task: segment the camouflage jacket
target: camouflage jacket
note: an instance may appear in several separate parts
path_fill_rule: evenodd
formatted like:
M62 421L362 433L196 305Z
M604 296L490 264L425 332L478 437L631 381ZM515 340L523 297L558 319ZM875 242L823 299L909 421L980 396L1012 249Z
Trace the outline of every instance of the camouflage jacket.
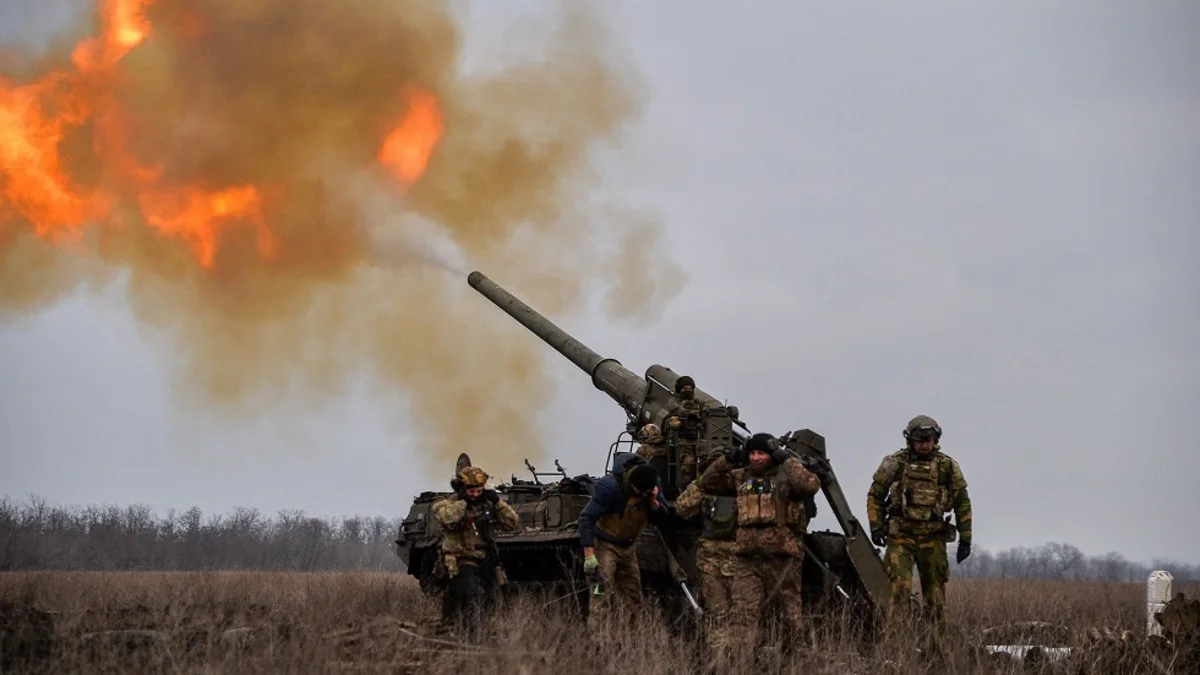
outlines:
M731 467L723 455L712 463L698 481L700 491L709 495L737 496L736 552L740 555L779 555L802 557L804 551L802 537L807 527L805 500L818 492L821 487L819 478L793 457L762 472L755 472L748 467Z
M667 407L667 416L665 422L664 432L674 436L684 441L695 441L699 437L701 426L700 414L706 407L704 403L693 398L687 400L673 399Z
M519 521L517 513L506 501L502 500L493 505L485 499L473 504L455 495L435 502L432 508L433 515L438 521L444 530L441 546L443 553L482 560L487 557L487 549L482 530L486 530L486 522L490 520L496 529L511 531L515 529Z
M675 513L684 520L701 520L703 527L700 537L701 543L707 542L721 545L730 550L736 537L736 497L725 495L717 496L705 494L700 488L698 481L691 481L675 501ZM716 503L723 500L724 504Z
M655 458L667 456L668 448L662 439L657 442L645 442L641 443L636 451L636 453L648 462Z
M701 574L705 577L723 577L727 578L735 576L740 566L746 564L737 556L736 540L710 538L702 535L698 543L696 563ZM711 498L700 490L699 481L692 481L675 501L676 514L683 519L690 520L704 516L705 503Z
M959 465L954 459L937 449L926 459L904 448L885 457L873 475L867 498L867 515L872 532L891 523L897 534L923 535L937 533L950 534L942 520L943 513L954 511L958 537L961 541L970 542L972 537L972 509L965 478Z
M702 504L705 496L699 487L698 481L692 481L676 499L674 506L676 514L681 518L685 520L691 520L700 517Z

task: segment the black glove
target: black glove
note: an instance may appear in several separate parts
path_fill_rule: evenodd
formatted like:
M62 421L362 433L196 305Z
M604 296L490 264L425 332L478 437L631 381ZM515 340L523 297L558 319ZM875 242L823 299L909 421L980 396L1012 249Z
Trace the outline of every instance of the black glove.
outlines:
M886 530L882 527L871 530L871 542L877 546L884 547L887 545Z
M487 501L494 505L498 503L500 499L496 491L488 489L483 492L484 496Z
M782 465L785 461L793 456L790 452L781 447L772 453L772 457L777 465Z
M960 540L957 548L956 559L957 563L961 564L964 560L970 556L971 552L971 543L968 541L964 541Z
M726 449L724 456L728 464L733 467L738 467L745 466L748 461L748 453L742 448L731 448Z

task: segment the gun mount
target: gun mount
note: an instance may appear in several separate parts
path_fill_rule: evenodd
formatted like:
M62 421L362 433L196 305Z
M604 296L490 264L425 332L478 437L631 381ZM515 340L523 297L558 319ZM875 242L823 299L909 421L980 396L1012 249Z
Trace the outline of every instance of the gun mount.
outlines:
M808 428L779 434L779 442L820 478L824 496L842 531L811 531L805 535L806 552L802 573L806 612L822 612L829 603L849 603L855 614L876 625L889 599L889 583L882 562L866 531L852 512L826 454L825 438ZM498 535L499 551L512 586L530 583L580 590L582 562L575 520L591 496L594 479L586 475L569 478L556 459L560 480L543 484L541 478L556 475L538 472L526 461L534 481L514 480L495 489L518 510L521 524L516 532ZM669 419L680 414L680 401L674 391L679 374L664 365L652 365L639 377L615 359L601 356L478 271L468 276L470 286L586 373L594 385L626 413L625 429L610 446L605 469L623 443L634 449L636 433L644 424L653 423L666 431ZM710 453L742 445L753 435L735 408L696 387L693 394L700 408L690 441L698 459L707 458ZM425 588L434 583L430 575L439 529L429 514L432 503L449 492L424 492L415 499L397 542L397 552ZM674 586L670 569L676 563L687 571L690 583L696 588L695 543L668 542L651 526L637 543L644 586L655 592L669 594ZM677 459L668 458L657 463L668 499L673 499L682 488ZM812 517L816 502L808 506Z

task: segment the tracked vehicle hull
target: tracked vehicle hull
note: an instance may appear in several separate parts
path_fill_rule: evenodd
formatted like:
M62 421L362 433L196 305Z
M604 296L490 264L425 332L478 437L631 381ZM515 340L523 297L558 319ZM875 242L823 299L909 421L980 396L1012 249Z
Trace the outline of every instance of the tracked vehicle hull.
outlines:
M580 476L567 480L545 484L515 480L495 486L499 495L513 506L521 521L516 532L496 534L497 549L508 580L506 593L537 592L575 606L586 617L588 583L582 569L583 560L576 520L590 498L594 477ZM802 577L805 612L816 615L847 610L860 611L863 599L855 591L861 586L848 553L844 534L819 530L805 535L806 551ZM690 610L670 571L672 555L687 573L690 588L699 588L694 547L686 539L669 545L653 526L646 527L637 544L644 593L657 600L674 618L683 618ZM439 499L451 496L452 492L423 492L414 499L396 541L398 555L407 566L407 574L417 579L425 592L437 593L444 585L434 574L434 559L438 553L442 530L432 515L432 505Z

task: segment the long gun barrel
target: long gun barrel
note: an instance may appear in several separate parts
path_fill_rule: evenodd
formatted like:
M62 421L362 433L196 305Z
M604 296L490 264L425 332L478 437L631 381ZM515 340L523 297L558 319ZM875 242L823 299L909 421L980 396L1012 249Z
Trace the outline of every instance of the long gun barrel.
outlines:
M648 385L646 381L626 368L617 360L601 356L478 271L472 271L468 277L468 284L528 329L590 376L595 387L604 392L632 416L637 414L644 399Z

